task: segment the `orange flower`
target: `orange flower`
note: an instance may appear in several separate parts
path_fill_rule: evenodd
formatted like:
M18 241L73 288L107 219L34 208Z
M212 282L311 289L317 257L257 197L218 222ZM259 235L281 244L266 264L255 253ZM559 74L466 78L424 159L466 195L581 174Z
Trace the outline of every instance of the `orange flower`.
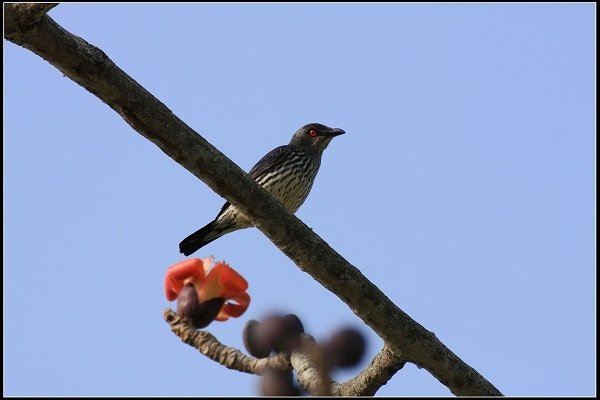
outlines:
M184 307L188 310L193 309L193 313L207 313L206 308L213 309L209 314L216 314L216 317L210 316L209 321L202 326L196 327L204 327L214 319L224 321L232 317L239 317L246 311L250 302L250 297L246 292L248 284L244 278L224 262L219 262L211 268L214 262L211 256L202 260L194 258L183 261L173 265L167 271L165 279L165 292L168 301L178 299L178 314ZM193 319L206 321L206 315L185 315ZM193 286L196 292L184 289L187 285ZM217 299L223 299L220 303ZM206 307L202 305L213 305ZM215 303L218 308L214 308Z

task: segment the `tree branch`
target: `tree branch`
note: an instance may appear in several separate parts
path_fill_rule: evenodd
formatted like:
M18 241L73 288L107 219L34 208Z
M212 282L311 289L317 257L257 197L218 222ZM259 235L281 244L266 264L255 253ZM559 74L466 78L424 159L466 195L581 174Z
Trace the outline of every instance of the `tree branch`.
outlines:
M305 334L301 334L301 345L291 353L291 363L297 374L298 381L301 387L313 396L332 396L332 391L340 385L331 379L327 372L326 361L322 352L312 336Z
M119 68L99 49L65 30L46 15L40 17L39 12L50 9L45 5L27 6L20 4L7 4L5 8L5 38L34 52L59 69L62 73L88 90L117 112L137 131L155 144L169 156L208 185L213 190L239 208L273 243L302 269L345 302L361 319L373 329L396 354L428 371L457 395L502 395L493 385L453 353L431 333L411 318L394 304L353 266L263 189L236 165L177 117L170 110Z
M163 313L164 319L170 326L173 333L179 337L185 343L197 349L200 353L226 367L238 371L260 375L264 369L268 367L283 370L291 370L291 366L289 354L281 353L275 356L266 358L259 359L245 355L237 349L223 345L211 334L206 331L201 331L194 328L183 318L179 317L175 312L169 309L165 309Z
M369 366L358 375L348 381L341 384L332 390L332 394L339 396L372 396L384 385L388 382L395 373L404 367L405 361L398 358L386 344L371 362Z
M172 332L184 342L194 348L207 357L230 369L260 375L266 367L281 370L296 370L298 377L298 381L305 390L313 395L328 396L372 396L399 370L403 367L405 363L397 359L386 346L376 356L367 368L354 378L342 384L337 383L328 376L323 355L312 337L306 334L302 334L302 345L291 353L283 352L275 356L259 359L247 356L237 349L226 346L220 343L213 335L206 331L200 331L191 326L185 319L180 317L173 311L166 308L163 313L164 320L170 325Z
M59 4L57 3L22 3L10 4L4 3L4 29L5 37L19 31L23 31L33 28L46 14L49 11Z

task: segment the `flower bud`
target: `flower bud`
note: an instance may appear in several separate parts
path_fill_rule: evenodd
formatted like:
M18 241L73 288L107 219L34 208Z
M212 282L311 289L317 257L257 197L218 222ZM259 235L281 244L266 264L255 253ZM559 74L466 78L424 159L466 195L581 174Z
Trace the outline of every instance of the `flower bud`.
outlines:
M260 383L260 391L262 396L298 396L300 393L299 389L293 384L291 371L282 371L271 368L267 368L263 371Z
M300 320L296 315L290 314L285 316L277 315L271 315L264 319L262 323L254 320L248 321L244 329L243 337L245 346L249 353L254 356L260 358L268 357L271 351L290 351L300 345L300 334L304 332L303 326Z
M273 315L266 318L256 331L258 331L257 335L260 335L263 339L269 345L271 349L277 352L284 351L289 351L300 345L300 339L299 335L304 332L303 325L297 316L292 314L285 315L287 316Z
M300 334L304 332L303 324L297 316L293 314L289 314L279 319L278 334L274 342L274 347L275 351L291 351L300 345Z
M214 298L204 302L200 302L196 291L192 283L187 283L180 292L177 299L177 314L188 319L193 327L199 329L206 327L213 321L214 321L226 300L222 297Z
M349 367L359 363L364 354L366 343L362 334L356 330L350 328L341 330L334 334L328 342L322 347L329 362L332 367Z
M260 334L260 329L261 323L255 320L249 320L245 325L243 331L243 342L247 351L253 356L257 358L263 358L268 357L272 349L272 344L265 340L265 336Z

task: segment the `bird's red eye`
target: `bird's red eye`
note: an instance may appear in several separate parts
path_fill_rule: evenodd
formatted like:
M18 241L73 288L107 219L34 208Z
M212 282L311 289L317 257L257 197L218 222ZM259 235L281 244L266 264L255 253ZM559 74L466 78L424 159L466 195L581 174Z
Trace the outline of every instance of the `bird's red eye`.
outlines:
M309 136L314 137L318 136L317 135L317 131L314 129L312 129L308 132Z

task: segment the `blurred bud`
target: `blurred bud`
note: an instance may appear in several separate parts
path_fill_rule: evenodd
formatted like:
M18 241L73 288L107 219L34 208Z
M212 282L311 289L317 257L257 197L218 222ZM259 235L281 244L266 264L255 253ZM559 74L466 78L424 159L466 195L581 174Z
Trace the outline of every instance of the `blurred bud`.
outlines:
M297 315L289 314L285 316L277 315L268 316L258 328L257 333L265 343L269 345L270 349L277 352L291 350L299 345L300 341L299 335L304 332L303 326Z
M186 317L190 322L194 328L200 329L206 327L213 321L214 321L223 306L225 299L221 297L211 299L204 302L200 302L196 291L192 283L187 283L181 290L177 298L177 314L182 317Z
M366 345L365 339L361 333L354 329L349 328L341 330L334 334L326 344L322 348L329 362L331 367L349 367L358 364L363 357Z
M271 351L289 351L300 345L300 334L304 332L303 326L300 320L296 315L290 314L284 316L276 315L272 315L264 319L262 323L254 320L248 321L244 329L243 337L245 346L249 353L254 356L260 358L268 357Z
M276 328L278 331L274 339L274 350L278 352L281 351L290 351L296 348L300 345L300 334L304 332L303 324L297 316L293 314L289 314L280 318Z
M259 329L258 329L261 324L255 320L250 320L244 325L243 336L243 343L249 354L257 358L263 358L268 357L272 349L272 345L265 339L264 335L260 335Z
M266 368L263 372L260 382L260 391L262 396L296 396L300 395L300 391L293 383L291 371L283 371L270 368Z

